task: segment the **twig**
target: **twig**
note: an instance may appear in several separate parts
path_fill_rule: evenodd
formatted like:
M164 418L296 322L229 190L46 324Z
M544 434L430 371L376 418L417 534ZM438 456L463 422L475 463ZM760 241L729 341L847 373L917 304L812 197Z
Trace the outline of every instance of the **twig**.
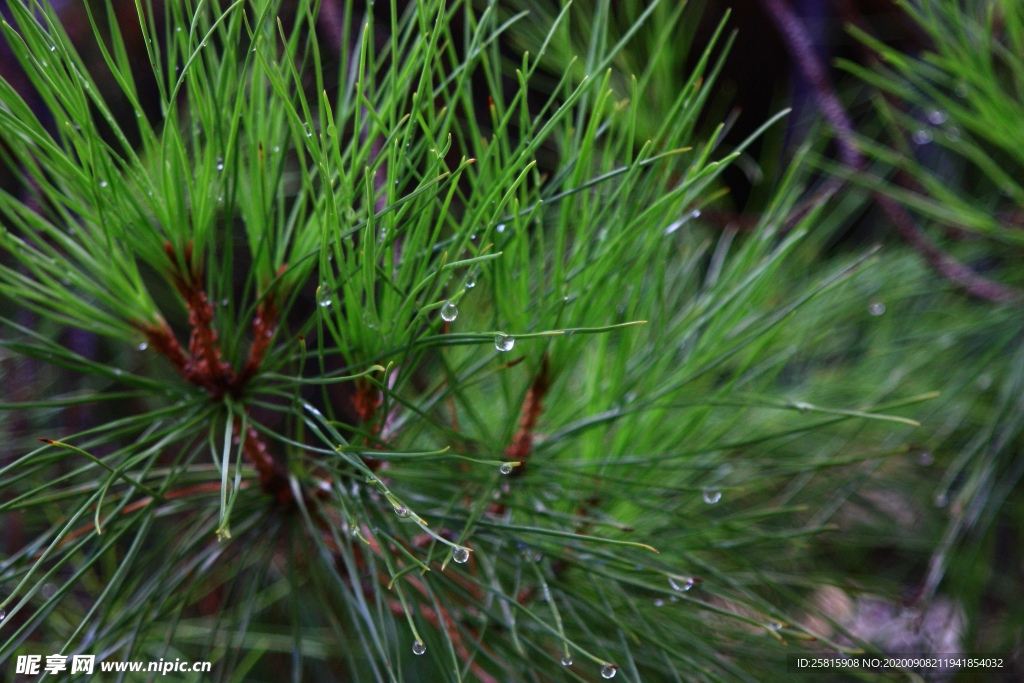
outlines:
M525 463L532 453L534 430L537 422L543 410L542 400L550 387L548 356L544 355L541 366L528 390L522 406L518 430L504 453L507 460ZM518 466L513 471L513 476L520 476L525 466Z
M853 123L835 92L829 76L817 55L802 23L785 0L762 0L763 5L777 26L796 65L813 88L816 102L823 116L834 129L840 158L842 162L857 171L863 171L866 165L863 157L855 143ZM912 217L900 204L880 193L873 192L873 199L894 224L904 240L919 252L936 271L973 295L990 301L1003 302L1019 299L1021 292L985 278L941 250L917 225Z

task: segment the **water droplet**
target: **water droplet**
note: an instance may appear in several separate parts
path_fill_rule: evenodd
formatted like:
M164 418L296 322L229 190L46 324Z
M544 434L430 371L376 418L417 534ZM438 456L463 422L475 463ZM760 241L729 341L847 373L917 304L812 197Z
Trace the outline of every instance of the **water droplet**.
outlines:
M43 60L41 60L41 66L46 67L47 65L47 63L45 59Z
M673 595L669 597L670 602L677 603L679 600L678 596Z
M939 110L932 110L928 115L928 119L932 124L936 125L940 125L946 122L948 118L948 114L946 112Z
M653 603L655 607L662 607L664 604L664 600L659 598L654 600L654 603Z
M118 376L119 376L123 374L123 371L119 368L117 368L113 370L113 373Z
M511 463L504 463L500 465L499 470L501 474L506 475L510 474L512 472L513 466Z
M138 349L141 351L145 351L148 347L148 343L144 342L143 342L138 345Z
M601 676L606 679L611 679L616 675L618 666L607 664L602 667L601 672Z
M879 316L885 313L886 308L884 304L880 302L874 302L869 305L868 310L871 315L875 316Z
M476 234L471 234L470 236L470 240L474 242L477 238Z
M991 385L992 381L992 376L986 373L979 376L976 381L976 385L979 389L984 390L988 389Z
M216 167L216 168L218 171L222 171L224 166L223 163L218 163Z
M177 31L175 32L181 32L182 30L183 29L179 26L177 26L175 30Z
M107 180L106 182L105 180L100 182L100 187L102 188L106 188L108 185Z
M499 224L495 227L498 233L503 233L505 229L505 225L503 224Z
M223 307L227 307L230 301L226 298L224 298L220 301L220 305Z
M55 46L50 46L50 51L53 52L56 50Z
M941 508L945 507L948 503L948 498L947 494L943 492L935 495L933 501L935 507Z
M965 98L969 94L969 90L967 84L961 83L956 86L955 90L955 94L961 98Z
M693 218L699 218L701 215L701 211L698 209L696 209L692 211L691 216Z
M419 641L415 641L412 647L412 650L415 655L423 655L426 650L424 644Z
M373 315L369 309L364 310L362 317L363 323L370 329L377 329L376 322Z
M41 592L43 597L47 600L51 598L56 594L57 590L57 586L53 583L47 583L42 587Z
M267 329L263 335L267 338L271 338L274 334L274 329Z
M922 129L917 131L913 134L912 138L915 144L922 145L929 143L932 139L932 132L926 129Z
M468 273L465 282L465 286L468 290L476 286L476 276L472 273Z
M410 513L408 509L404 507L400 506L396 506L394 509L396 514L399 518L408 518Z
M681 577L669 576L668 579L669 584L672 589L677 591L684 592L691 589L695 582L692 577Z
M454 548L453 556L453 560L457 563L465 563L469 560L470 552L467 548L460 547Z
M514 346L515 342L514 337L504 334L497 334L494 339L495 347L498 351L503 352L511 351Z
M934 457L932 453L924 451L919 454L917 460L918 464L922 466L930 466L934 461Z
M705 490L703 493L703 499L705 503L710 504L714 504L718 502L721 498L721 491L717 490Z
M321 307L327 307L331 306L332 302L332 295L330 290L325 286L320 286L318 293L318 302Z
M279 146L275 146L273 150L276 154L277 153L280 151L280 147Z
M441 309L441 316L444 321L450 322L455 320L458 314L458 310L455 304L448 300Z
M573 657L569 654L567 654L561 658L561 666L571 666L573 663Z
M770 621L767 626L770 630L774 631L778 631L783 627L782 623L775 621Z
M950 141L955 141L959 140L960 136L960 130L956 127L951 127L946 130L945 134L946 138Z

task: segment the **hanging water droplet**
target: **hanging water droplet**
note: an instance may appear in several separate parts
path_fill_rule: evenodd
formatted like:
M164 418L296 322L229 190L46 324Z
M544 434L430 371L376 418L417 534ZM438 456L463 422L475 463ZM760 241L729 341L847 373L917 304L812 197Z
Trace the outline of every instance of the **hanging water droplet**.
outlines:
M875 316L879 316L885 313L886 308L884 304L880 302L874 302L869 305L868 310L871 315Z
M278 153L280 151L280 147L275 145L274 149L272 150L276 153Z
M396 514L399 518L408 518L410 513L408 509L404 507L400 506L396 506L394 509Z
M511 463L504 463L500 465L499 470L501 474L506 475L510 474L512 472L513 466Z
M319 287L318 298L318 302L321 307L327 307L331 306L332 302L332 295L330 291L326 286Z
M684 592L691 589L695 582L692 577L679 577L669 576L668 581L672 589L677 591Z
M701 211L698 209L696 209L692 211L691 216L693 218L699 218L701 215Z
M469 560L470 552L467 548L460 547L456 547L453 552L453 560L457 563L465 563Z
M181 26L177 26L175 30L177 31L175 32L180 32L182 31L182 27Z
M222 171L224 166L223 163L218 163L216 167L216 168L218 171Z
M102 188L106 188L108 185L107 180L106 182L105 180L100 182L100 187Z
M148 347L148 343L144 342L143 342L138 345L138 349L141 351L145 351Z
M945 133L947 140L956 142L960 137L960 132L958 128L954 126L947 129Z
M499 224L495 227L498 233L503 233L505 229L505 225L503 224Z
M573 663L573 657L569 654L567 654L562 657L561 662L561 666L571 666Z
M932 124L936 125L940 125L945 122L948 118L948 114L946 112L939 110L932 110L928 115L928 119Z
M703 499L705 503L710 504L714 504L718 502L721 498L721 491L717 490L705 490L703 493Z
M945 507L948 503L948 498L947 493L943 492L942 493L936 494L933 500L935 507L941 508Z
M123 372L120 368L116 368L115 370L114 368L113 374L119 376L123 374Z
M991 385L992 381L992 377L988 373L984 373L978 377L976 381L976 385L979 389L984 390L988 389Z
M45 59L44 59L42 60L41 61L41 66L46 67L47 65L47 63Z
M932 139L932 132L926 129L922 129L917 131L913 134L912 138L915 144L922 145L928 144Z
M419 641L415 641L412 647L412 650L415 655L423 655L426 650L424 644Z
M55 46L50 46L50 51L53 52L56 50Z
M224 298L220 301L220 305L223 307L227 307L230 301L226 298Z
M767 626L770 630L774 631L778 631L783 627L782 623L775 621L770 621Z
M664 604L664 600L659 598L654 600L654 603L653 603L655 607L662 607Z
M367 309L368 310L364 310L362 318L365 325L370 329L377 329L376 322L371 312Z
M441 316L444 321L451 322L455 320L458 314L458 310L455 304L448 300L441 309Z
M43 597L48 600L55 596L57 590L57 586L53 583L47 583L42 587L41 592Z
M471 272L467 275L465 283L465 287L468 289L475 287L476 282L476 278L475 274Z
M6 611L4 608L0 608L0 622L2 622L6 617Z
M673 595L669 597L670 602L677 603L679 600L678 596Z
M919 454L917 460L919 465L924 466L930 466L934 461L934 457L932 453L924 451Z
M962 98L966 98L969 93L968 85L961 83L955 87L955 93L958 97Z
M601 676L606 679L611 679L616 675L617 671L617 666L609 664L607 664L602 667L601 672Z
M515 342L514 337L504 334L497 334L494 339L495 347L498 351L503 352L511 351L514 346Z

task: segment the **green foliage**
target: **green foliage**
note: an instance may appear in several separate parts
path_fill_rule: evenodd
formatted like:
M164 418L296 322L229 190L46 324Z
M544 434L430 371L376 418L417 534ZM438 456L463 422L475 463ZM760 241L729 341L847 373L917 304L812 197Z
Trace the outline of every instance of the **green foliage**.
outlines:
M716 233L698 218L722 169L744 150L718 151L718 132L695 134L723 46L707 46L677 98L644 100L646 87L665 83L690 46L674 39L685 8L632 3L610 22L612 2L599 2L580 44L568 10L552 17L500 16L497 6L427 0L360 18L336 55L318 41L316 4L245 3L168 3L164 19L137 4L153 73L130 62L112 6L92 7L94 35L135 120L125 124L107 103L51 8L13 4L16 25L4 34L57 123L51 134L9 84L0 84L0 123L7 166L22 169L28 200L4 193L0 292L40 316L33 327L6 318L2 348L88 378L76 392L45 388L46 398L3 403L49 442L2 466L0 515L20 519L27 542L0 563L0 661L58 642L62 653L89 652L116 659L214 660L216 680L304 679L324 664L357 680L594 678L603 666L627 680L756 680L779 642L813 638L787 611L812 581L792 559L809 538L830 528L827 514L809 514L799 487L852 457L834 448L808 459L797 447L850 422L914 423L896 414L925 392L847 393L839 403L804 401L782 380L804 342L816 336L803 311L859 273L871 257L851 259L793 285L779 274L819 215L815 208L787 235L777 231L802 191L801 158L784 177L752 234ZM57 342L60 325L110 337L111 358L96 361ZM56 417L84 404L103 417L75 433L55 433ZM636 79L636 60L621 52L640 31L654 48ZM136 85L143 76L159 84L159 116L144 110ZM510 64L499 49L505 34L538 50Z

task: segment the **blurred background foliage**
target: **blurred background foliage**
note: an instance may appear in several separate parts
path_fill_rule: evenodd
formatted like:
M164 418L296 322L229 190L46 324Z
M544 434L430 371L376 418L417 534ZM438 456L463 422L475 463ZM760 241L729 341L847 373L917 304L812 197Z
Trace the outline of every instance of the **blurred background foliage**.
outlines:
M610 63L608 107L599 145L586 144L587 110L601 94L587 90L576 116L535 151L535 199L552 177L570 187L564 161L588 154L573 181L610 171L629 145L655 140L657 153L685 144L736 157L651 220L670 239L629 242L637 257L607 279L591 310L621 311L593 325L622 322L626 311L663 311L663 320L633 337L586 337L588 343L550 347L558 367L586 367L554 385L536 448L545 465L527 473L506 503L556 518L576 511L555 502L590 487L566 474L581 461L619 458L633 469L652 467L641 455L683 452L675 492L652 488L659 471L604 477L596 487L595 519L636 528L689 564L703 610L663 617L683 591L652 591L670 569L602 555L616 574L610 585L556 566L571 559L549 546L535 571L532 546L497 536L486 540L520 557L513 581L545 582L578 614L554 617L620 657L637 657L618 672L628 680L787 680L785 652L827 644L892 652L1010 652L1024 668L1024 449L1024 340L1017 292L1024 284L1017 262L1024 233L1022 6L1012 0L803 0L788 5L854 126L845 132L819 113L823 84L813 80L765 1L640 2L509 0L492 7L507 28L488 47L501 73L473 72L471 87L514 98L524 51L536 68L525 99L531 112L565 101L610 47L625 41ZM451 404L452 423L502 426L493 443L514 439L521 400L545 356L536 351L525 360L531 372L511 381L486 377ZM356 43L365 12L375 16L375 41L389 41L390 3L323 2L316 23L328 82L345 79L338 59ZM7 298L3 315L99 363L172 375L131 348L87 331L42 320ZM72 435L113 416L84 403L41 414L26 410L5 413L3 465L23 455L44 427ZM135 110L108 72L80 3L51 5L117 121L130 131ZM22 403L93 386L90 378L12 354L3 359L3 393ZM223 680L263 680L276 675L333 680L304 668L284 632L281 642L235 654ZM235 606L244 585L208 579L224 587L188 604L192 641L202 642L204 618L231 606L230 619L248 618ZM5 43L0 72L49 130L55 123ZM129 61L148 62L134 6L89 4L117 16ZM971 295L943 269L949 258L1012 293L1007 302ZM522 314L496 306L461 306L459 323L478 330ZM672 167L638 187L637 207L655 205L686 169ZM441 475L399 465L393 475L426 501ZM12 558L31 539L22 517L5 512L3 553ZM718 404L618 415L670 390L674 402L719 400ZM605 216L585 200L540 218L564 231L573 216ZM562 672L550 647L533 646L523 637L554 673L526 663L521 675L546 681ZM633 614L604 634L586 630L610 602ZM296 290L295 309L308 315L324 302L317 278ZM359 417L343 387L324 400L339 406L339 419L360 436ZM137 78L138 101L153 120L161 115L156 81ZM15 162L0 165L3 190L32 202ZM431 422L414 442L425 450L460 441ZM451 347L443 366L475 369L477 347ZM895 228L879 197L902 205L919 232ZM747 329L757 329L757 348L715 365ZM857 408L913 418L919 425L826 412ZM1013 675L967 670L938 680L1011 681ZM505 636L484 668L523 655ZM311 605L286 603L267 619L280 626ZM549 303L546 328L588 326L593 318L565 321ZM482 96L473 103L484 138L493 131L493 120ZM646 578L610 598L603 593L636 568ZM401 675L409 680L454 679L446 672L423 673L403 662ZM861 169L845 164L840 141L846 135L864 160ZM614 427L574 435L583 420L614 416ZM531 140L512 117L505 154ZM454 14L450 31L461 39L474 31L467 14ZM654 664L660 645L687 661ZM520 244L525 263L551 246ZM155 294L162 310L175 310L170 288ZM179 308L171 326L185 337L188 315ZM418 390L435 389L450 368L436 371ZM430 655L446 646L437 632L426 636ZM649 349L647 366L626 361L636 349ZM780 124L761 126L785 106L793 110ZM370 360L376 341L366 341L354 360ZM480 279L510 283L497 268ZM678 345L678 353L650 353L665 344ZM252 669L263 647L266 672ZM838 674L806 680L853 680ZM284 26L296 20L282 4ZM743 279L763 262L755 282ZM701 335L687 333L699 318Z

